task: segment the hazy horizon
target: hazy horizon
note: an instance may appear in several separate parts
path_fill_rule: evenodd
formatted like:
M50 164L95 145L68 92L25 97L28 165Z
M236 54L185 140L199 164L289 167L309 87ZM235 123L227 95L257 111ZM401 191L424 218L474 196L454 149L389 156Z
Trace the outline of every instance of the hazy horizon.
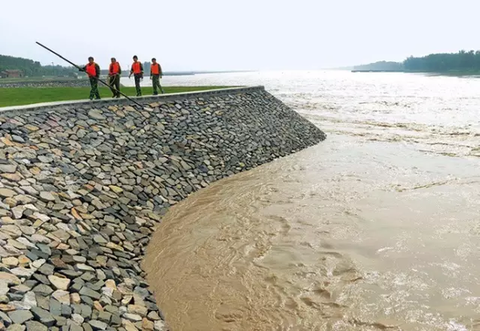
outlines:
M86 64L88 56L94 56L101 67L105 69L111 56L116 57L125 69L129 67L133 55L138 55L140 61L145 62L156 56L165 71L277 70L309 70L344 67L380 61L402 61L410 55L421 56L432 53L455 52L461 50L480 49L475 40L475 13L480 5L472 0L460 0L453 6L451 1L424 1L420 3L409 0L388 2L377 0L366 0L361 3L351 0L332 2L313 0L301 0L294 2L266 0L256 3L252 0L246 0L239 4L226 3L219 0L206 0L202 2L180 1L163 4L150 0L132 2L107 0L90 4L76 0L69 1L49 0L41 1L26 0L1 3L5 14L0 21L0 30L9 32L0 34L0 54L29 58L44 64L69 65L34 43L39 41L78 64Z

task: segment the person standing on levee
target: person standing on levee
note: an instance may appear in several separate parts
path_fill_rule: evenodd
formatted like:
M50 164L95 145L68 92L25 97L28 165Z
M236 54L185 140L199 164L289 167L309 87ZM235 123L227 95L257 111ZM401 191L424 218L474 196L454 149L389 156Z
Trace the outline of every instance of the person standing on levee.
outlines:
M130 78L132 74L134 75L136 91L136 96L140 96L142 95L140 83L141 79L143 79L143 65L138 61L138 57L136 55L132 57L134 61L131 67L131 69L129 77Z
M89 63L87 65L80 69L80 71L82 71L86 72L88 76L90 81L91 89L89 99L91 100L95 99L99 100L100 98L99 92L98 89L98 80L100 76L100 68L98 64L94 62L94 58L93 57L89 57L88 59Z
M109 67L109 73L108 75L109 79L108 83L112 92L112 98L120 98L120 86L121 68L120 64L116 61L116 59L112 57L111 59L111 63Z
M153 87L153 93L154 95L158 95L158 87L161 91L163 95L164 91L160 83L160 79L163 77L162 69L159 63L156 62L156 58L152 58L152 62L150 72L150 77L152 81Z

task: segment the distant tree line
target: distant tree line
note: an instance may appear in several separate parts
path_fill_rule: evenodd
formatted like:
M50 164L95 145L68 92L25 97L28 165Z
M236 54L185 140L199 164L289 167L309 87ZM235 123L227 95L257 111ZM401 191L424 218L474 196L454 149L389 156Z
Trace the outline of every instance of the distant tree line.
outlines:
M355 66L353 70L367 70L390 71L421 72L437 72L441 73L452 72L480 72L480 51L466 51L462 50L457 53L442 53L432 54L421 57L415 57L411 56L402 62L390 62L382 61L364 65Z
M463 50L457 53L446 53L432 54L422 57L408 57L403 63L405 70L410 71L442 72L459 71L480 71L480 51L474 51L472 50L467 52Z
M28 59L2 55L0 55L0 72L6 70L21 70L25 76L35 77L44 76L75 76L75 73L78 73L78 69L71 67L66 67L58 65L52 65L42 66L39 62Z

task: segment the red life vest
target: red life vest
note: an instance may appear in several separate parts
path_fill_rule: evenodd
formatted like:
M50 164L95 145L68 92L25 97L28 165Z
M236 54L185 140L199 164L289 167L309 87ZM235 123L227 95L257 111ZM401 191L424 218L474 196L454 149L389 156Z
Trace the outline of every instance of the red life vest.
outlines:
M86 73L91 77L95 77L97 74L95 66L95 63L91 63L90 65L90 63L86 65Z
M160 73L160 67L158 63L154 64L152 64L151 67L151 74L155 75L159 75Z
M114 62L116 63L111 63L110 66L109 70L111 75L118 74L120 70L120 67L118 62Z
M132 65L132 69L134 74L140 74L142 72L141 67L141 63L139 62L134 62Z

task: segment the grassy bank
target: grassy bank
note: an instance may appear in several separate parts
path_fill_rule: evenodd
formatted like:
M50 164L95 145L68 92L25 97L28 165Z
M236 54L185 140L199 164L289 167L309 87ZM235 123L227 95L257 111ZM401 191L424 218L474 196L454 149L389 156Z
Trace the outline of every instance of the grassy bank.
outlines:
M82 88L60 87L52 87L50 88L0 88L0 107L23 105L46 102L75 100L88 99L90 90L90 87ZM208 90L229 87L227 86L195 86L191 87L179 86L169 86L164 87L165 93L174 93L195 91ZM123 87L120 91L129 96L136 96L135 87ZM111 97L111 91L105 87L99 87L100 95L103 98L107 98ZM151 87L142 87L142 93L144 96L151 95L153 91Z

